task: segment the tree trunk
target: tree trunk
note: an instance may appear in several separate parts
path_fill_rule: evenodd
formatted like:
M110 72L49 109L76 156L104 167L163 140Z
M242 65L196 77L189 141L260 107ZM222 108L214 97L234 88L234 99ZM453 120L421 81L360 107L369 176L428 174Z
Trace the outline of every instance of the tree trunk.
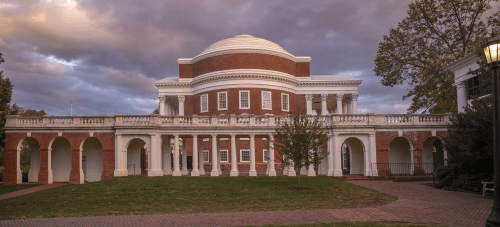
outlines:
M298 178L298 184L299 190L301 186L300 185L300 172L297 174Z

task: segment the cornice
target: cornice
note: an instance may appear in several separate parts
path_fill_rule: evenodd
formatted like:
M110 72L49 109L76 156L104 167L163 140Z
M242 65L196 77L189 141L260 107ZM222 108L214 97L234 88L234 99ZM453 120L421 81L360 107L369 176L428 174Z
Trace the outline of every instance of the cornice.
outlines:
M455 71L469 64L474 63L480 58L475 51L465 56L443 67L443 70Z

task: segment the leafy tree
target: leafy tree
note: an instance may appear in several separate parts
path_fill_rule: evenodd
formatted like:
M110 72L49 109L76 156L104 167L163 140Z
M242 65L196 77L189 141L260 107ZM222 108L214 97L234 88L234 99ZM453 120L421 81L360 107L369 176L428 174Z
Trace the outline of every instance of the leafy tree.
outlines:
M3 149L5 145L5 130L6 116L9 112L9 104L11 100L12 94L12 90L13 86L9 78L4 78L3 76L3 72L4 71L0 70L0 147L3 151ZM4 63L5 61L2 56L1 52L0 54L0 64Z
M301 168L305 166L313 165L317 166L328 153L324 146L325 146L327 139L325 131L322 127L319 119L311 116L296 114L290 115L289 121L286 121L278 126L275 131L274 136L275 140L273 145L279 154L277 157L284 165L293 165L297 173L299 173ZM297 174L298 178L298 187L301 188L300 183L300 174ZM324 149L317 149L321 147Z
M9 115L13 115L28 116L43 116L48 114L43 110L38 111L34 109L25 109L19 106L15 103L10 107L10 110Z
M418 0L409 5L408 16L399 23L397 28L389 30L389 34L384 36L383 40L379 45L379 49L375 61L375 72L376 76L382 77L381 84L392 87L406 82L410 87L408 93L402 99L412 98L412 104L408 111L413 112L420 111L424 112L439 113L452 111L456 112L456 91L452 84L454 79L452 73L444 71L443 67L478 49L487 39L487 25L481 19L485 11L491 8L490 3L499 0ZM499 19L494 15L488 19L492 22Z

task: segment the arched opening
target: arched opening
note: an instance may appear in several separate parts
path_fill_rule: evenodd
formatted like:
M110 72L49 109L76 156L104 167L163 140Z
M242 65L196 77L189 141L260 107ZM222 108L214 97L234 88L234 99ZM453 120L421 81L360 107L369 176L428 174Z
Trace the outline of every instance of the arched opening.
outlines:
M99 181L101 180L103 165L103 150L102 143L97 138L93 137L88 137L83 141L82 148L82 168L84 175L84 180L90 182Z
M31 137L24 137L20 142L18 146L19 158L17 163L21 170L22 174L22 182L38 182L38 175L40 167L40 147L39 143L35 138Z
M440 169L444 167L444 155L443 144L440 138L438 137L429 137L424 141L422 149L422 163L426 174L429 174L436 170Z
M347 175L348 174L365 174L365 168L366 170L365 164L364 145L359 139L354 137L350 137L345 140L342 146L342 153L343 157L342 158L343 174Z
M56 137L51 146L51 167L53 175L53 182L69 182L69 178L72 165L72 157L71 146L69 140L63 137Z
M409 142L406 138L402 137L395 137L391 142L389 146L389 167L392 174L411 174L412 165L411 150L410 152L411 146Z
M127 165L128 175L140 175L145 170L147 170L147 162L144 161L148 159L144 157L147 152L146 142L141 139L137 138L133 138L129 143L127 149Z

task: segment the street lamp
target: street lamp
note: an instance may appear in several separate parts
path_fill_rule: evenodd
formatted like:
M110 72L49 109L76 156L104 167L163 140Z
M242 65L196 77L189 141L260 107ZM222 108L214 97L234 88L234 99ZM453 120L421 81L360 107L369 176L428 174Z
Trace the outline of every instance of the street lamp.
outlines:
M500 117L499 108L499 86L498 70L500 67L499 55L500 45L500 39L496 37L492 31L492 38L485 44L483 46L488 66L493 70L493 125L493 134L494 138L493 141L494 145L493 149L494 157L494 202L491 213L487 219L486 227L500 226L500 211L499 207L500 203L498 195L500 180L500 129L499 115Z

